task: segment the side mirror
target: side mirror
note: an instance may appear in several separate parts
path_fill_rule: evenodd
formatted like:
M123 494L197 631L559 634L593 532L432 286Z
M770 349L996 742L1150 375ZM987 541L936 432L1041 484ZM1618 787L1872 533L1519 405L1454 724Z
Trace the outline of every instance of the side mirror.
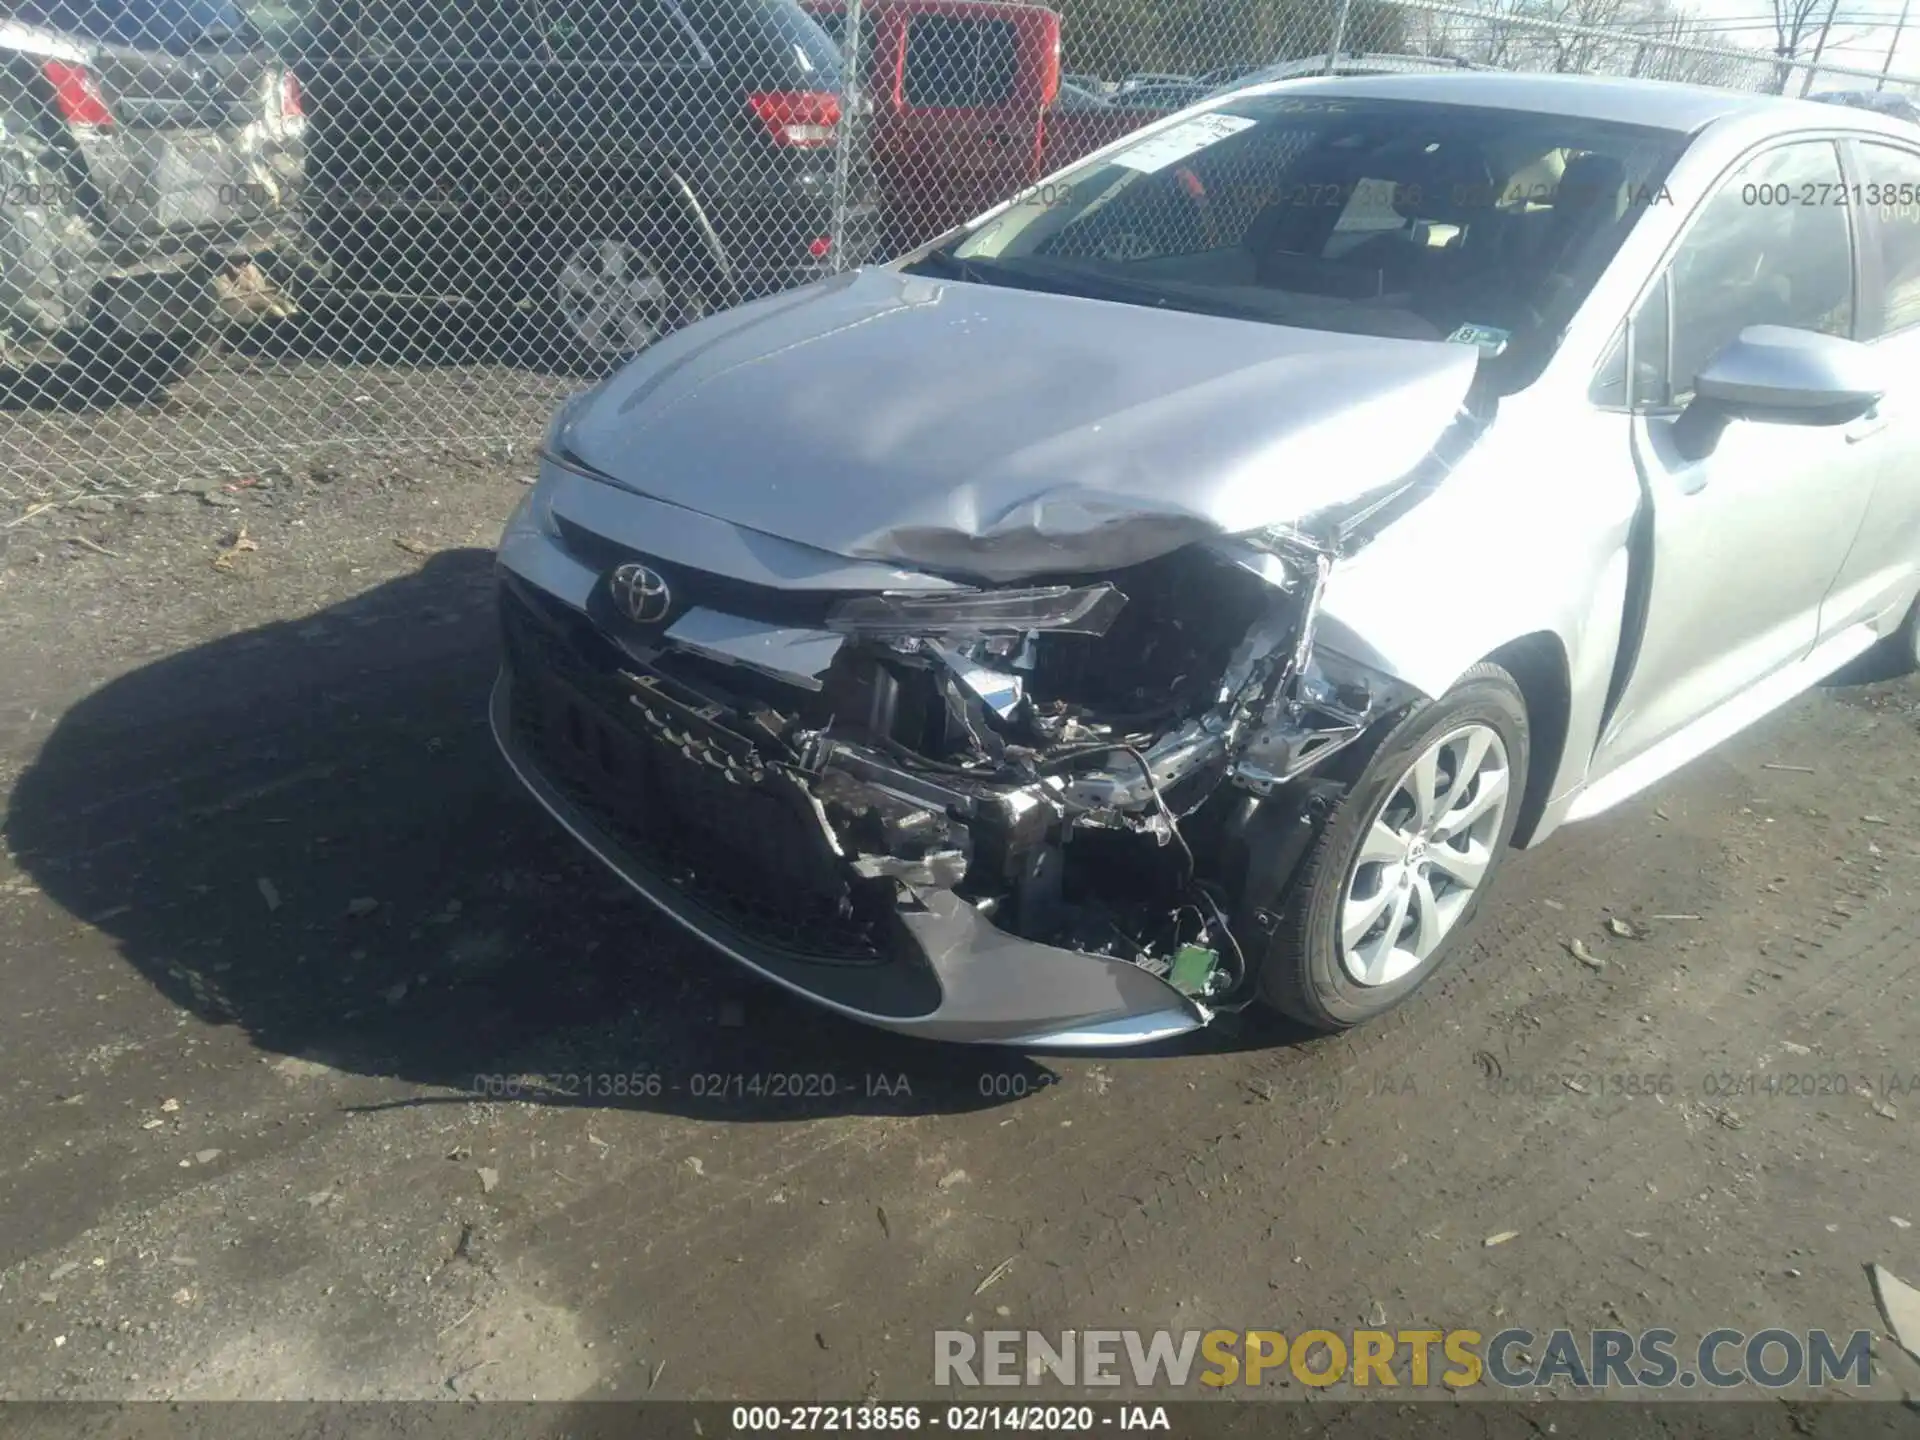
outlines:
M1693 400L1676 420L1674 438L1689 460L1709 454L1728 423L1736 420L1808 426L1843 426L1865 415L1886 393L1879 356L1859 342L1815 332L1771 325L1749 326L1713 357L1695 378Z

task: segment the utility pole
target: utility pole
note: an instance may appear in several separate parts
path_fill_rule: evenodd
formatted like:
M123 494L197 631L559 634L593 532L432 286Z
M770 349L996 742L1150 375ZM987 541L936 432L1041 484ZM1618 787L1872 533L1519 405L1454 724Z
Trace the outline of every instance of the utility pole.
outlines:
M1836 16L1839 0L1831 0L1817 39L1813 56L1804 74L1800 91L1802 98L1809 93L1813 79Z
M1876 82L1875 91L1882 91L1893 65L1897 49L1907 22L1911 0L1903 0L1902 10L1893 32L1880 76Z

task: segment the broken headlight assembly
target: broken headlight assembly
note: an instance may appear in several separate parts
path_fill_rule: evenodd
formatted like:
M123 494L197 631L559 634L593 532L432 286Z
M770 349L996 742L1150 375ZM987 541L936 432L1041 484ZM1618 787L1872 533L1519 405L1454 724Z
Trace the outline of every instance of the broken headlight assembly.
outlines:
M1111 583L1076 587L1062 586L977 590L928 594L891 592L843 600L828 613L826 627L844 634L879 639L931 639L949 637L1020 636L1034 631L1099 637L1107 632L1127 600Z

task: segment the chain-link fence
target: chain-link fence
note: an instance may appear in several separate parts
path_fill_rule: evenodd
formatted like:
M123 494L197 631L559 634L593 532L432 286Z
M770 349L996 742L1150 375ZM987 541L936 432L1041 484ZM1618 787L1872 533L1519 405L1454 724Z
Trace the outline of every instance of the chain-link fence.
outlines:
M1874 67L1814 63L1815 39L1796 35L1791 56L1727 45L1715 24L1658 0L1518 0L1496 11L1426 0L988 0L262 0L0 0L0 504L15 510L176 487L200 477L329 464L339 454L466 450L504 461L529 451L557 397L697 317L910 248L1124 133L1217 90L1258 77L1459 68L1611 73L1782 93L1851 88L1897 104L1920 83Z

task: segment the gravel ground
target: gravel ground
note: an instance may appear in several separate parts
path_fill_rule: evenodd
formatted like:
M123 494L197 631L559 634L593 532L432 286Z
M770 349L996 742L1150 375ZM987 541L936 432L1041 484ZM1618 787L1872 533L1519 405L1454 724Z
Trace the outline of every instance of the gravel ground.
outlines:
M0 1395L14 1398L905 1397L928 1395L936 1327L1621 1326L1882 1329L1861 1267L1874 1261L1920 1283L1920 1023L1914 1011L1920 908L1920 692L1904 683L1817 692L1644 798L1514 861L1467 958L1436 991L1360 1034L1317 1040L1253 1019L1148 1054L1049 1059L909 1044L804 1008L673 935L596 870L507 781L481 720L493 660L486 551L527 475L530 426L502 419L500 447L346 448L269 467L134 475L90 506L23 504L0 531L0 994ZM371 394L387 434L468 394L459 370L389 387L307 362L263 378L314 414L312 395ZM258 416L224 409L219 388L113 418L121 453L184 453L215 431L252 445ZM1880 1338L1874 1393L1920 1390L1920 1367ZM809 1098L771 1098L732 1076L808 1076ZM5 444L69 444L70 429L35 416ZM1804 1074L1846 1084L1737 1090L1747 1077ZM545 404L538 379L485 379L484 390ZM505 1076L564 1077L509 1098Z

